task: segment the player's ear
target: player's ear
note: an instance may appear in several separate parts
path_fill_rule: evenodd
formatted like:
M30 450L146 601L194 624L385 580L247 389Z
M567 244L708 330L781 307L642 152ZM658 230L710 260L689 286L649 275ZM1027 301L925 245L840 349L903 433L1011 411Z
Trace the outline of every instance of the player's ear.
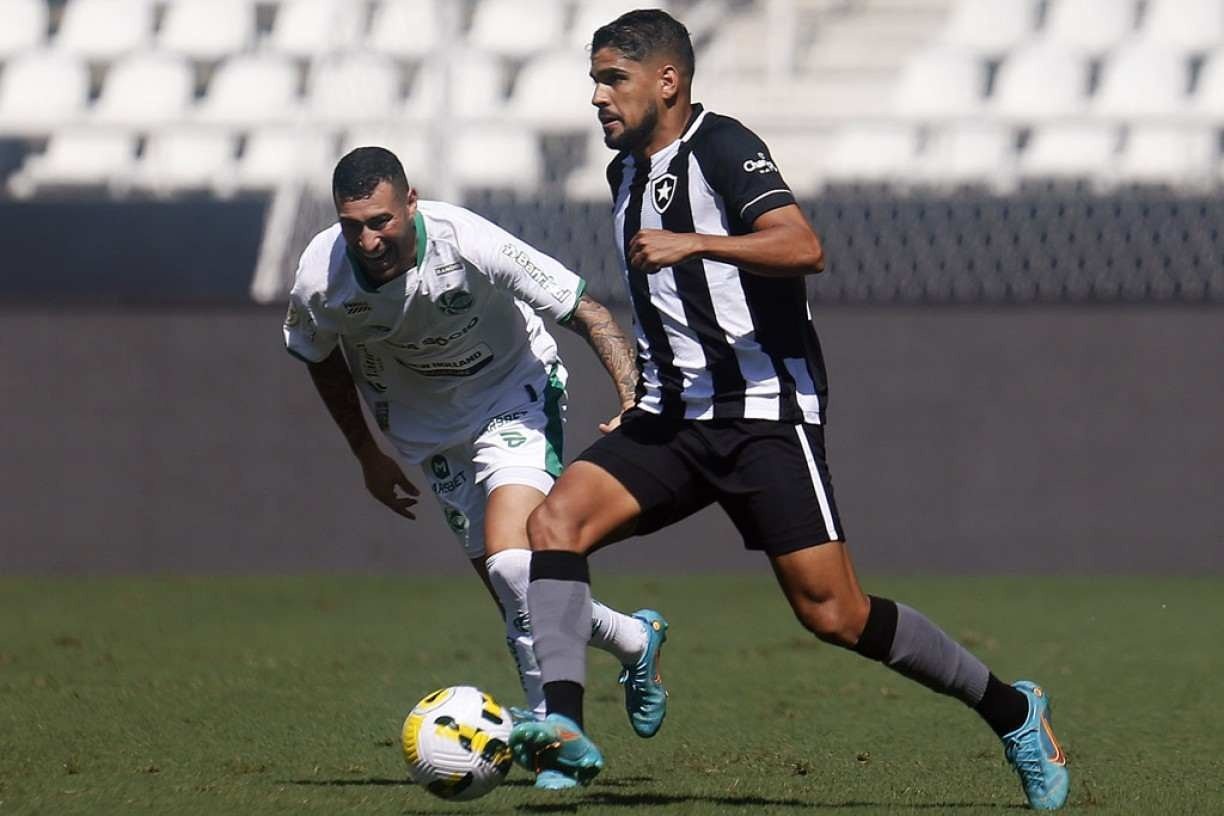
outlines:
M409 186L406 197L406 207L409 217L412 217L416 212L418 200L418 194L415 187Z
M659 71L658 78L661 96L664 102L670 103L675 100L679 93L682 79L680 71L673 64L665 63Z

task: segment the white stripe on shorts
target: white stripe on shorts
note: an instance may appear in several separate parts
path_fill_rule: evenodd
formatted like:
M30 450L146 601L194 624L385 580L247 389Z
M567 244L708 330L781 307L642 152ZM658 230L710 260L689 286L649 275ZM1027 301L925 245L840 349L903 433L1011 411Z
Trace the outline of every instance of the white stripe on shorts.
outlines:
M795 425L795 430L802 448L811 479L819 504L823 520L831 540L840 540L841 536L837 530L834 522L827 494L820 474L814 460L808 441L801 425Z

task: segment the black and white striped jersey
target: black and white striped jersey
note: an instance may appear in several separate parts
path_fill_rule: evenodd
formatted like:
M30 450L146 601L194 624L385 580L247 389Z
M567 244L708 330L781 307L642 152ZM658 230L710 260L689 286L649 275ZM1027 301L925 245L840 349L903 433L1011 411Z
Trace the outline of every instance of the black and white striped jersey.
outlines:
M721 235L747 234L761 213L796 202L762 140L740 122L693 106L693 117L680 139L647 159L622 151L607 168L614 204L616 242L634 310L639 359L638 406L644 410L672 417L699 420L745 418L821 424L825 415L826 376L818 339L811 322L803 278L765 278L724 262L698 258L649 274L627 265L628 242L642 228Z

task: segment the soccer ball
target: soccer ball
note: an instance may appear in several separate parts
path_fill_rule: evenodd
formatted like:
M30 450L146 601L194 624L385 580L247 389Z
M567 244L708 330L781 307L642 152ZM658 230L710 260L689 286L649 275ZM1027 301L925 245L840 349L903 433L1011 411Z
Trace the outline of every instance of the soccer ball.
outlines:
M471 800L487 794L504 779L512 764L512 755L508 745L512 724L510 714L489 695L472 686L455 686L438 690L424 697L407 716L402 729L402 748L411 779L444 800Z

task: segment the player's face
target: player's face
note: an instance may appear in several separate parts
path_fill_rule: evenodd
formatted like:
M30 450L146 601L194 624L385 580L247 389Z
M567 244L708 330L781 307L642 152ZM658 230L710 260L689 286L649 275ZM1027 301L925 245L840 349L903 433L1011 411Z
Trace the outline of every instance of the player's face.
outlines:
M416 210L417 193L411 189L406 193L398 192L390 182L382 181L367 198L336 202L338 217L344 238L352 254L365 271L372 276L385 276L403 268L403 259L414 259L412 220Z
M628 58L615 48L605 46L592 54L590 75L595 83L592 103L598 110L598 118L603 130L605 144L612 149L633 151L643 149L649 142L658 123L660 106L662 99L659 66L652 62L638 62Z

